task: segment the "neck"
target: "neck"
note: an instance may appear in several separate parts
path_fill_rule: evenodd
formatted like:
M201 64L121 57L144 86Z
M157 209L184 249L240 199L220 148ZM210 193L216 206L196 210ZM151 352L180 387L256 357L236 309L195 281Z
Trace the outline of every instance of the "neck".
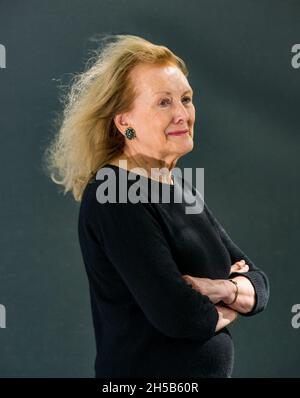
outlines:
M110 162L122 168L130 170L138 168L143 170L135 170L137 173L161 182L173 185L172 175L171 173L176 164L177 158L170 161L165 160L146 157L144 155L140 155L128 156L123 153L119 158L114 160Z

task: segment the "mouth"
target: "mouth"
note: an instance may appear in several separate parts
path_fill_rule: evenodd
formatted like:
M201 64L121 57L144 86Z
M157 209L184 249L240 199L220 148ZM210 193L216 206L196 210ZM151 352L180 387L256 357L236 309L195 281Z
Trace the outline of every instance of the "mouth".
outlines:
M184 135L189 133L189 130L183 130L179 131L175 131L167 133L167 135L175 136Z

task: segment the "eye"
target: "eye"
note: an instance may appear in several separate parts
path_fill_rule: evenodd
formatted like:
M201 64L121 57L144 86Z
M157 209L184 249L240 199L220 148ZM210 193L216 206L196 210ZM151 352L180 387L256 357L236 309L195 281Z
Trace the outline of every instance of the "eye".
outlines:
M163 98L159 104L164 107L172 102L169 100L171 99L165 98L164 99ZM185 102L187 101L187 103L192 101L191 97L187 96L183 98L184 103Z
M161 106L165 106L165 105L170 103L170 100L167 98L163 99L162 100L160 103Z
M188 100L186 101L190 102L192 101L191 97L187 97L189 96L183 98L184 101Z

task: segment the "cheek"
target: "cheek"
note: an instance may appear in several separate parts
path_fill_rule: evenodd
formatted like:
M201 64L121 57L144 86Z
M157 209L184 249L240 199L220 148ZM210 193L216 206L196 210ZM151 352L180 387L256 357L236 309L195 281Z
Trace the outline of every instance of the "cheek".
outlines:
M194 122L195 120L195 108L196 107L192 106L189 112L189 116L190 120Z
M138 125L143 127L147 129L149 125L150 129L151 127L152 126L158 126L163 124L165 119L166 119L166 116L162 114L162 113L156 110L149 109L148 111L141 111L136 119L138 123Z
M164 138L165 137L164 132L167 131L168 127L172 122L172 117L167 114L167 112L163 113L164 112L155 111L157 112L149 113L147 116L147 129L149 126L149 129L154 131L158 133L156 137L160 137Z
M172 112L167 110L163 110L165 111L156 112L156 113L153 119L162 129L167 130L170 125L174 123L173 122L174 116Z
M153 109L149 108L146 113L143 109L136 113L136 127L142 132L144 141L145 142L152 146L158 145L158 143L162 144L167 138L165 134L169 127L172 122L172 117L171 113L165 110Z
M148 146L157 148L161 146L165 142L167 138L165 132L168 128L170 122L167 121L154 115L150 118L148 114L142 121L141 119L139 126L140 126L139 130L143 138L143 142Z

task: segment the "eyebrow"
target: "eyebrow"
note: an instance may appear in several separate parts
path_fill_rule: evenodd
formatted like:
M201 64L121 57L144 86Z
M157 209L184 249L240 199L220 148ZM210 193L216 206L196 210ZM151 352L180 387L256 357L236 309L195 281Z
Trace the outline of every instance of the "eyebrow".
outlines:
M163 93L169 95L173 94L172 93L168 91L159 91L161 92L156 92L156 94L160 94ZM189 93L193 94L193 90L191 89L189 89L185 91L182 95L187 94L185 93Z

